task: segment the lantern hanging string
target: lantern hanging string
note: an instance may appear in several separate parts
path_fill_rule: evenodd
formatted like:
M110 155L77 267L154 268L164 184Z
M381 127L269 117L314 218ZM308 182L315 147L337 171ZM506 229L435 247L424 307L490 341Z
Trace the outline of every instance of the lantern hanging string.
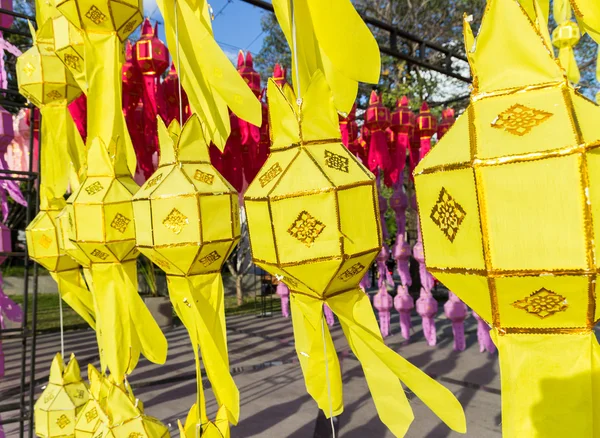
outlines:
M180 67L180 45L178 27L178 19L177 4L177 0L175 0L174 3L175 29L176 51L176 59L178 79L178 85L179 107L179 123L181 128L183 125L183 113L182 90L182 73Z
M297 38L297 30L295 17L294 0L290 0L290 7L292 35L292 44L293 46L292 51L296 82L296 88L297 104L299 108L302 103L301 86L300 81L298 57ZM322 314L321 325L324 351L325 367L325 375L327 388L329 407L329 416L332 434L332 438L336 438L336 436L333 419L332 397L331 392L331 387L329 375L327 353L327 344L325 340L325 324Z

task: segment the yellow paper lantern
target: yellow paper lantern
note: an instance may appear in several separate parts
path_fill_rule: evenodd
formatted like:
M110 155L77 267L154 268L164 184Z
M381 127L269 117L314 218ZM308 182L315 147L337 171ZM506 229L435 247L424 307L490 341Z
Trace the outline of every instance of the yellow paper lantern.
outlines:
M60 246L60 236L57 226L57 216L65 204L63 197L71 176L71 186L78 186L77 173L83 163L83 143L67 108L68 103L82 92L53 51L54 43L51 28L52 23L49 19L37 34L31 29L35 45L17 59L17 73L20 92L41 108L42 119L41 184L40 211L26 229L29 256L49 270L51 274L58 284L61 297L85 320L94 328L94 314L92 298L79 271L79 267L65 252Z
M409 387L451 427L459 431L466 430L464 415L458 402L451 393L384 345L369 299L359 287L359 282L381 249L381 238L375 178L341 143L338 119L330 89L322 73L317 70L299 108L291 89L283 90L270 79L267 94L269 104L272 135L271 155L244 196L253 258L256 264L284 281L290 289L296 351L304 374L307 390L327 416L337 415L343 411L341 377L338 360L329 330L323 322L323 303L327 304L338 317L351 347L362 364L380 419L398 436L404 435L413 417L399 378Z
M170 297L176 312L189 332L196 357L201 424L208 424L202 393L202 387L197 349L202 350L202 358L218 404L224 408L227 417L236 425L239 418L239 393L229 372L224 315L224 292L221 277L221 268L240 238L238 193L211 164L199 117L194 113L181 129L177 121L173 121L168 130L162 121L158 118L158 130L161 153L158 170L140 189L133 198L137 244L140 251L166 272Z
M121 41L125 41L128 36L141 24L143 19L141 11L143 10L142 0L56 0L56 7L65 17L79 29L88 33L116 33Z
M61 354L56 354L52 362L48 384L36 402L34 410L35 424L35 432L37 436L45 438L58 437L73 437L76 419L77 415L88 400L88 390L80 375L79 364L72 353L69 363L65 369Z
M415 181L426 263L429 271L492 325L495 342L499 350L502 387L502 415L503 435L509 437L536 437L593 436L600 405L595 401L600 352L593 328L600 315L596 294L597 256L600 195L599 186L600 156L598 152L600 109L573 89L556 61L543 33L534 26L517 2L509 0L489 0L476 43L469 25L465 20L466 45L475 80L470 104L466 112L415 170Z
M43 203L41 210L31 223L26 228L27 245L29 257L47 269L58 285L59 293L62 299L86 321L91 327L95 329L95 316L93 299L79 270L78 264L65 251L60 244L62 237L59 230L57 217L65 205L65 200L58 198L49 202L42 196Z
M566 70L569 80L574 83L578 83L581 77L573 49L573 48L579 41L581 37L580 31L576 23L570 21L566 21L560 24L552 33L553 43L559 50L559 59L563 67Z
M167 341L137 292L136 259L140 253L135 247L135 227L131 200L138 187L130 175L120 141L112 142L107 148L97 136L92 142L89 150L87 175L80 188L68 199L67 218L70 239L91 262L90 266L95 304L97 310L98 340L103 371L109 368L116 382L120 382L136 367L141 351L151 362L162 363L166 360Z
M52 23L49 21L40 28L38 39L34 29L30 27L31 32L35 39L34 45L17 59L17 79L19 86L19 92L37 106L42 107L49 105L65 106L81 94L81 90L70 72L56 55L54 51L54 41L52 33Z

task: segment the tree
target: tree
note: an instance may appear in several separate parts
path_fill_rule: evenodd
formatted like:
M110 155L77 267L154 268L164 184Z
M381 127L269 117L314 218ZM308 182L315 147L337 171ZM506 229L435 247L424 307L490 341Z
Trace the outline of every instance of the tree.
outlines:
M272 76L274 65L278 63L290 71L291 61L291 52L284 35L273 13L267 12L262 15L261 22L261 27L265 35L261 50L254 58L254 64L261 77L265 79Z
M465 52L462 31L462 21L464 13L473 16L472 28L476 31L480 26L486 0L354 0L357 10L368 16L384 22L440 45L464 56ZM468 95L469 89L467 84L439 73L426 70L388 56L382 56L382 75L377 88L381 94L385 104L392 107L397 97L407 95L413 98L414 110L424 100L434 103ZM266 34L262 48L256 58L256 66L263 75L270 75L275 62L283 62L289 66L289 48L273 14L265 13L262 19L262 27ZM585 35L575 49L582 76L580 84L581 91L589 97L593 97L599 88L595 78L595 68L598 48L588 35ZM373 86L369 84L362 84L359 93L359 107L365 107L369 93ZM384 45L389 46L389 36L387 32L372 28L375 38ZM418 50L418 45L400 42L397 50L415 55ZM459 110L463 109L468 102L466 98L450 105ZM429 61L441 63L442 59L436 59L433 53L425 53ZM469 71L465 62L456 66L466 73ZM551 30L557 26L552 19L550 25ZM361 55L357 53L357 63Z
M238 244L231 255L227 260L226 265L234 281L235 285L237 304L240 307L243 303L244 286L243 283L244 278L253 266L251 254L248 227L245 213L245 209L241 206L240 211L240 232L241 236Z

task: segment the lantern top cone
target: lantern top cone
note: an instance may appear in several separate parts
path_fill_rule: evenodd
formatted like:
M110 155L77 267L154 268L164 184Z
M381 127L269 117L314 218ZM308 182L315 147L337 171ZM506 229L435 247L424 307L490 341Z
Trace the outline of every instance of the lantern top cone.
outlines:
M287 83L286 74L286 69L282 67L279 63L276 63L273 70L273 78L277 85L281 87L285 84ZM238 57L238 61L239 63L239 59Z
M169 66L169 53L165 44L158 38L157 31L157 22L154 30L148 17L143 21L142 30L142 37L135 43L134 56L134 61L143 75L160 76Z
M384 130L390 126L391 119L389 109L382 103L379 95L378 95L374 89L371 93L369 100L369 105L366 112L365 121L365 126L370 130Z
M409 100L407 96L403 96L401 99L397 99L396 103L396 107L391 114L391 121L390 128L395 132L410 134L414 130L415 120L415 114L411 110L409 106Z
M237 192L211 164L207 145L203 135L201 123L197 115L193 114L181 129L178 122L174 120L168 129L158 117L158 129L160 149L160 158L158 170L140 189L133 198L135 214L138 249L170 275L192 275L218 272L239 240L240 230Z
M577 93L554 58L549 41L531 21L519 4L511 0L489 0L476 45L469 23L465 21L465 35L468 56L474 73L474 93L468 108L414 171L426 264L431 272L501 333L577 333L589 331L600 317L595 290L600 229L600 180L599 129L600 108Z
M252 55L249 51L244 55L243 51L240 50L238 54L237 68L239 73L257 97L260 96L261 92L260 76L255 70L253 66L253 60Z
M267 92L271 117L272 140L271 155L245 194L245 202L248 218L254 261L272 274L281 275L292 291L296 291L315 297L327 296L356 287L381 247L381 235L374 177L341 143L338 117L330 89L319 70L314 76L299 109L292 91L282 89L270 78ZM265 216L274 222L265 221Z

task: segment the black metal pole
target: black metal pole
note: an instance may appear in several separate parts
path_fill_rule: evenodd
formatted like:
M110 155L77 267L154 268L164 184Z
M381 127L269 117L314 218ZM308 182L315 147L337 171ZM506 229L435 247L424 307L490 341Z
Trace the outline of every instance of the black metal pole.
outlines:
M33 438L34 426L34 401L35 383L36 361L37 329L37 309L38 287L38 264L34 262L33 267L32 316L31 341L30 385L29 388L29 427L28 434L29 438ZM40 187L41 181L41 164L42 142L43 141L41 128L42 118L41 112L38 110L39 117L38 136L38 156L39 160L38 167L38 188ZM35 215L39 210L39 191L30 190L30 197L34 196ZM31 155L29 164L30 166L30 171L33 171L33 164L34 148L31 146L30 153ZM31 126L35 128L35 110L31 110L32 117ZM30 144L34 146L34 134L30 139ZM29 263L29 258L25 256L25 263ZM31 218L27 218L27 224L28 226Z

